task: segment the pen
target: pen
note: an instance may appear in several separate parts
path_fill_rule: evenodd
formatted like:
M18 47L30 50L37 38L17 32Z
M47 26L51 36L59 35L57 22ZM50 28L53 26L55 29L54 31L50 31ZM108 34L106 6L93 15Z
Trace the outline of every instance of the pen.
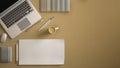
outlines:
M18 44L16 44L16 62L18 62Z
M54 17L52 17L48 19L46 23L45 21L45 25L44 23L43 26L38 30L40 31L50 24Z

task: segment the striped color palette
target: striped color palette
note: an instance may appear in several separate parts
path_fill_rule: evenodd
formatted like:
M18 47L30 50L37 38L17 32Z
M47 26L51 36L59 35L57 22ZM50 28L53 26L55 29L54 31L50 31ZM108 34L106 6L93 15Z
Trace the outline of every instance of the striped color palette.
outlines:
M69 12L70 10L70 0L41 0L40 3L41 11L46 12Z

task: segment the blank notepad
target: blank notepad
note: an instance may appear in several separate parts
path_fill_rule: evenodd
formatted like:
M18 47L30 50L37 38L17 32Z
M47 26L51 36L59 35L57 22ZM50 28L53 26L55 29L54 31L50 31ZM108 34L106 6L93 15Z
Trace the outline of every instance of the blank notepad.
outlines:
M22 39L24 40L19 40L19 65L63 65L64 63L64 40L62 39Z
M70 0L41 0L40 2L41 6L40 4L41 8L41 11L50 12L66 12L70 11Z

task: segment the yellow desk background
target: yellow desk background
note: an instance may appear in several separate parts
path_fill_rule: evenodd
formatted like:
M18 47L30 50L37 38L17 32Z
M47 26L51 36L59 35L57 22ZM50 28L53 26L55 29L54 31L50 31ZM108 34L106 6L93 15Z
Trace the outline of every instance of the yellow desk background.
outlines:
M13 59L12 63L0 63L0 68L120 68L120 0L71 0L71 11L68 13L41 13L41 15L44 19L43 23L39 21L39 22L29 29L21 34L17 37L14 39L12 39L8 38L6 43L0 43L0 46L11 46L13 49ZM52 38L57 39L61 38L65 39L65 64L62 66L17 66L15 63L15 45L18 41L20 39L54 39ZM38 32L39 27L50 17L53 16L55 17L54 22L49 25L53 26L51 25L56 25L60 26L60 29L57 33L50 35L46 33L42 32ZM32 0L33 3L39 12L40 12L39 7L39 0ZM0 27L0 34L4 32L5 32L1 26Z

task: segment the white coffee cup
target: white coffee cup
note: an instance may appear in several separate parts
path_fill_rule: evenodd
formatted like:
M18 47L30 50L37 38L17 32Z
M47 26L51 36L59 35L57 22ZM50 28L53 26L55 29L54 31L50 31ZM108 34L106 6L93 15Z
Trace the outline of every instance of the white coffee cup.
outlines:
M48 29L48 31L50 34L55 33L58 29L59 31L59 27L57 26L50 26Z

